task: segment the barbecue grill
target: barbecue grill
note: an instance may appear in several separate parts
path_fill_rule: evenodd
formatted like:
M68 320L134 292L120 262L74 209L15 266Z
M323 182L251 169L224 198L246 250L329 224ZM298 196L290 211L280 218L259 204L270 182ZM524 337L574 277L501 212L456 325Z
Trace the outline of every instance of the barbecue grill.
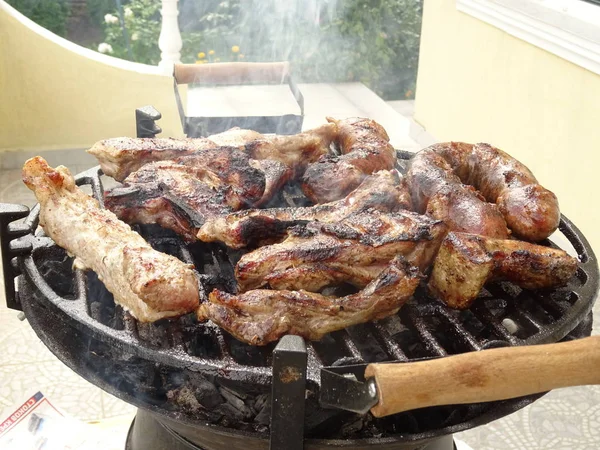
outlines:
M352 372L354 363L389 361L405 362L497 347L535 344L580 338L591 334L591 310L599 288L598 264L587 240L569 219L562 216L559 229L577 254L580 262L576 276L563 288L531 292L503 282L488 285L470 310L456 311L429 297L425 288L418 288L411 302L390 318L334 332L313 344L294 336L286 336L276 345L254 347L241 343L211 323L198 324L193 315L147 324L139 323L116 304L93 272L85 273L72 267L72 259L38 228L39 205L30 210L21 205L0 205L0 231L7 303L10 308L22 310L40 339L71 369L106 391L140 408L129 434L127 448L133 450L157 448L186 449L264 449L271 445L271 449L372 448L400 449L420 447L439 437L487 423L517 410L536 400L540 395L487 403L426 408L378 419L319 407L318 398L322 369L344 373ZM206 293L215 286L230 291L234 282L233 267L241 254L217 244L196 243L186 244L173 233L155 226L134 227L156 248L195 265ZM103 206L102 172L98 166L76 176L78 186L87 186ZM286 187L274 202L295 206L298 192ZM403 171L411 153L398 151L398 170Z

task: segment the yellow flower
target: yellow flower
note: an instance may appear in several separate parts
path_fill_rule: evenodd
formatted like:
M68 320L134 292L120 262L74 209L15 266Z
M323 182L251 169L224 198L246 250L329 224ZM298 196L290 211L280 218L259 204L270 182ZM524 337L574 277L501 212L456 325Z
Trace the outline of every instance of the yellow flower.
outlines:
M239 54L239 56L238 56L240 59L244 59L245 55L243 54Z
M209 50L208 53L210 55L214 55L215 53L215 51L213 50Z
M240 49L239 46L235 45L233 47L232 45L231 51L234 53L239 53Z
M197 56L199 59L203 59L207 56L206 55L204 52L199 52L197 55Z

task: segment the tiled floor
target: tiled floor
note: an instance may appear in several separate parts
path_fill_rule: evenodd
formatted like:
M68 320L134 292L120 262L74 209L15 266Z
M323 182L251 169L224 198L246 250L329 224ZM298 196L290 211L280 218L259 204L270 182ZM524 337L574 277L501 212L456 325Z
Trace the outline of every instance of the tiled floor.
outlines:
M75 374L58 360L39 340L27 322L18 320L16 312L5 308L3 299L0 305L0 421L10 412L8 409L39 389L68 414L86 421L118 417L131 418L135 409L87 382ZM477 450L522 449L595 449L600 445L600 386L564 389L553 392L534 404L508 417L470 431L460 433L456 436ZM33 195L22 185L19 169L0 169L0 202L20 203L31 206L35 203ZM75 164L69 167L76 173L90 167L84 159L67 158ZM51 164L56 164L53 159L62 159L64 155L49 155ZM600 334L600 320L594 324L594 334ZM600 303L595 306L596 317L600 317ZM0 161L0 167L7 166Z

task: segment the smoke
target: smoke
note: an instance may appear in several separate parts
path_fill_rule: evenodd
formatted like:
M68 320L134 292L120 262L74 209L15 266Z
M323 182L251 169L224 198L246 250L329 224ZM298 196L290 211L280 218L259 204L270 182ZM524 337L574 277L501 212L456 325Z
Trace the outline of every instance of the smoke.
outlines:
M199 2L204 6L194 6L192 11L189 0L182 4L182 18L192 17L196 19L181 27L201 32L205 49L215 49L215 55L232 56L236 61L241 55L245 61L291 61L297 82L334 82L361 81L386 99L409 97L414 90L416 76L421 20L422 0L236 0ZM231 55L232 46L240 47L239 53Z

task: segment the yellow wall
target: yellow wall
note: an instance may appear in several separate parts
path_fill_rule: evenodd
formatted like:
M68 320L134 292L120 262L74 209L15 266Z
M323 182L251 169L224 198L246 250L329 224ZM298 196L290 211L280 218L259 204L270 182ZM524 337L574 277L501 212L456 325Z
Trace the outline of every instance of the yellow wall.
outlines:
M48 34L0 0L0 150L34 150L84 148L101 139L114 136L135 136L135 108L152 103L164 116L158 123L166 136L180 136L182 132L173 91L173 77L159 74L155 67L131 64L133 71L87 57L85 48L73 51L74 45L52 36L48 39ZM112 59L98 55L106 61Z
M471 142L489 142L505 150L523 162L534 172L540 183L555 192L559 199L562 212L580 228L591 242L594 249L600 256L600 103L600 76L564 60L455 9L455 0L425 0L415 111L415 119L439 141L460 140Z

